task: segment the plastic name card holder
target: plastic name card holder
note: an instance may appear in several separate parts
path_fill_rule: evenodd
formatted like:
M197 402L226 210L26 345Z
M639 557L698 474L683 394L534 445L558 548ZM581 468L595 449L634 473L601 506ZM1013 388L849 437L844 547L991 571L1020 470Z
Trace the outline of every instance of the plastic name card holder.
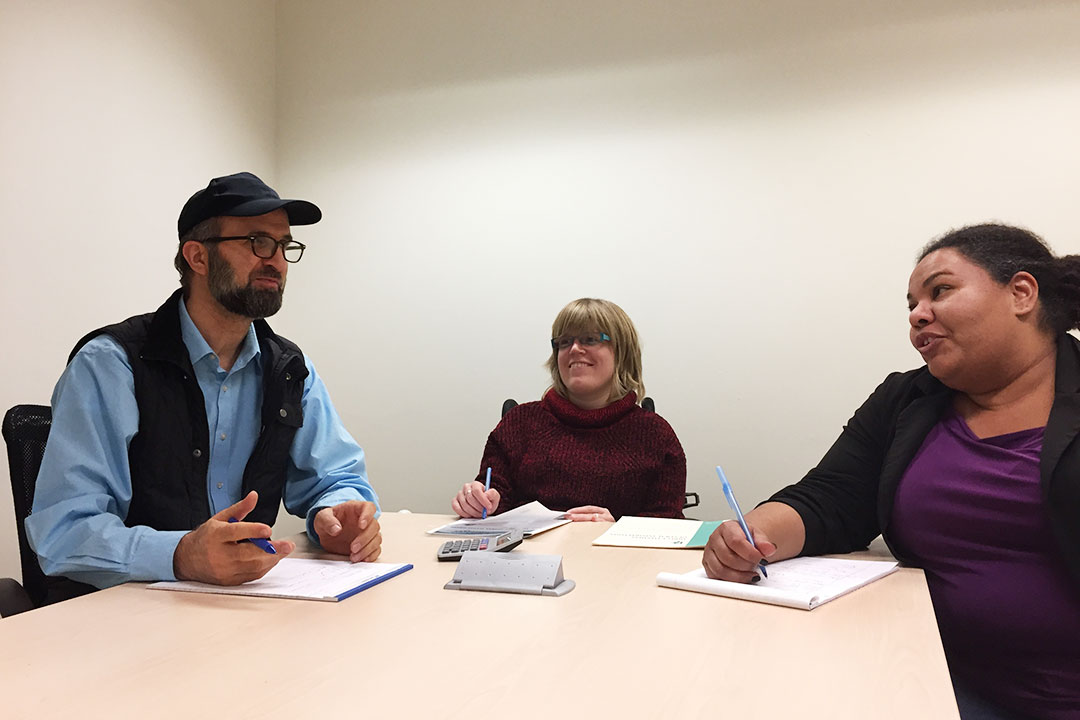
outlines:
M563 578L562 555L534 555L476 552L464 554L453 577L443 588L447 589L470 590L553 596L563 596L575 587L574 581Z

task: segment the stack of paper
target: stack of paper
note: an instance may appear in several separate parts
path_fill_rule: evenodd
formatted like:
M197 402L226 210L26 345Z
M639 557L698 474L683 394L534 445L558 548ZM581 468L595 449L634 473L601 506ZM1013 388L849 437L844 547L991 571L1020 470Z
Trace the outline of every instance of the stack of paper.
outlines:
M463 519L429 530L427 534L476 535L494 536L513 530L520 531L525 538L571 522L564 512L550 510L538 501L533 501L527 504L501 514L483 519Z
M657 583L661 586L810 610L879 579L897 570L899 565L894 561L870 561L812 557L802 557L768 565L769 576L752 585L706 578L703 568L683 574L662 572L657 575Z

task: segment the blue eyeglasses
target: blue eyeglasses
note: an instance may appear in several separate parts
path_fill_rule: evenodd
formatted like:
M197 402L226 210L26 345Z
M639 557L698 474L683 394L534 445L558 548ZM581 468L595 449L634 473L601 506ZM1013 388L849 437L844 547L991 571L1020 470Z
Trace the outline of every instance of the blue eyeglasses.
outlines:
M601 332L595 332L577 336L569 335L564 335L551 339L551 346L554 351L559 351L566 350L572 347L576 342L583 347L594 347L603 342L611 342L611 337L605 333Z

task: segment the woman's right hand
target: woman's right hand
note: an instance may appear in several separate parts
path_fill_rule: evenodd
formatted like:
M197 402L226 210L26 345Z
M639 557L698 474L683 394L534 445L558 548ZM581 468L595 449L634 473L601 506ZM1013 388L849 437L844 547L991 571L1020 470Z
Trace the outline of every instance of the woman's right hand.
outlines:
M776 552L776 547L761 530L749 525L756 547L749 542L739 523L733 520L728 520L720 525L711 535L704 551L702 563L708 577L735 582L749 582L758 577L757 568L759 563Z
M473 481L463 485L452 501L452 509L462 518L478 518L482 516L484 510L486 509L489 515L493 514L499 505L500 495L496 489L492 488L485 491L484 484L477 481Z

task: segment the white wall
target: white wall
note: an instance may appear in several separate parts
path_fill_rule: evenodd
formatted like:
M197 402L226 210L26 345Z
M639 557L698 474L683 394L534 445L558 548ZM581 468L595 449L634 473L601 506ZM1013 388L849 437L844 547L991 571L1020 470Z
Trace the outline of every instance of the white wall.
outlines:
M951 227L992 218L1029 225L1061 252L1080 252L1070 217L1080 111L1080 7L1071 2L717 2L436 0L364 2L317 0L0 2L0 205L8 237L0 277L6 338L0 406L47 400L71 344L87 329L154 307L173 284L174 221L182 201L211 176L246 168L261 173L285 194L315 200L327 214L324 223L296 231L310 251L291 274L286 306L273 325L311 353L349 427L368 452L371 475L387 509L443 512L454 487L474 473L503 398L533 399L542 392L550 322L564 302L586 294L616 300L632 315L645 341L645 384L687 448L690 488L704 493L698 517L728 517L711 466L723 462L746 507L799 476L821 456L849 415L888 371L918 364L906 341L904 291L915 252L927 239ZM0 491L0 575L18 575L7 487Z
M355 2L307 0L279 4L279 175L288 188L320 201L327 219L304 236L311 241L280 322L315 360L349 426L369 452L371 475L387 507L444 512L457 484L473 476L503 398L536 399L547 384L543 369L551 321L563 303L585 294L616 300L630 313L643 337L646 388L685 444L690 486L704 495L698 517L729 517L711 466L723 463L746 507L798 478L819 459L852 412L888 372L920 363L907 341L905 287L918 247L951 227L993 219L1029 225L1061 251L1080 252L1073 215L1080 118L1080 5L1064 2L660 2L613 0L530 2Z
M176 249L176 218L183 201L211 177L247 167L272 179L275 171L274 4L263 0L196 1L116 0L79 3L62 0L0 1L0 211L5 233L0 271L0 325L7 349L0 357L0 410L18 403L46 404L71 348L80 336L95 327L154 309L177 284L171 261ZM5 455L0 493L0 576L21 576Z

